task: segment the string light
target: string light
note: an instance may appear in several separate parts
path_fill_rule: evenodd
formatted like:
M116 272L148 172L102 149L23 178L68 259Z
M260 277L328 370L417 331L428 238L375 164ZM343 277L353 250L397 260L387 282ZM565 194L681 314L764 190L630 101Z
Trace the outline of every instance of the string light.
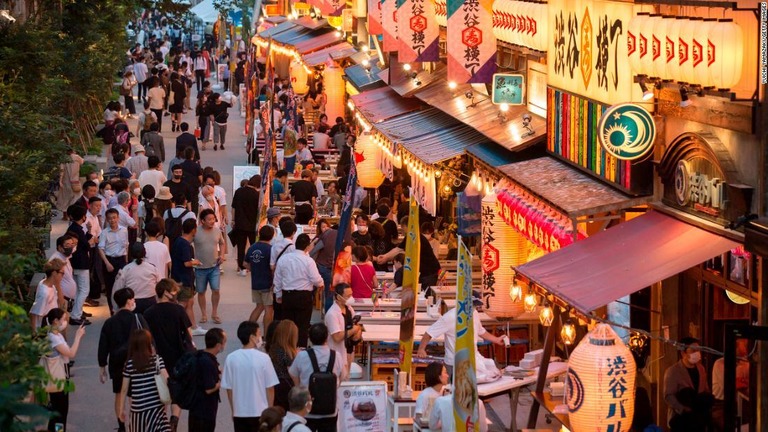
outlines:
M410 64L409 63L405 63L404 65L403 63L403 70L407 72L411 70L412 69Z
M569 346L574 344L576 339L576 327L572 319L569 316L563 325L561 332L561 336L562 340L565 345Z
M540 311L539 318L540 322L543 326L548 327L552 325L554 318L554 312L551 306L547 300L543 307Z
M535 312L538 305L538 300L536 294L531 290L525 295L524 302L524 310L530 313Z
M457 83L454 81L449 81L448 84L449 89L451 90L455 90L457 87Z
M511 285L509 294L512 301L516 303L521 301L522 299L522 288L518 283L516 279L513 279L513 284Z

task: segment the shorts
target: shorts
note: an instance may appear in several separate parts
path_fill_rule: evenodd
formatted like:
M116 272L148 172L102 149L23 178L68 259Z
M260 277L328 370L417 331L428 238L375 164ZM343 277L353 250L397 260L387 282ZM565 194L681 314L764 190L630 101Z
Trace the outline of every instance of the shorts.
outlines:
M260 290L252 290L252 302L259 305L268 306L273 306L273 296L271 290L258 291Z
M216 291L220 290L220 269L218 265L210 268L195 268L196 286L195 288L197 293L204 293L209 283L211 290Z
M177 295L177 301L180 303L184 303L193 298L195 294L195 293L194 289L190 287L182 286L179 291Z

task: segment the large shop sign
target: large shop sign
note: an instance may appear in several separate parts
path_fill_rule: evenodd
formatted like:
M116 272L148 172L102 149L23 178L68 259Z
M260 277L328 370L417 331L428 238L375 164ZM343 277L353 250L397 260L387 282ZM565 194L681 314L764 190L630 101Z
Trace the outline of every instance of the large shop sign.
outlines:
M747 213L753 187L740 184L734 164L722 142L709 132L683 133L673 140L666 151L658 168L664 185L663 203L721 224L727 223Z
M548 40L548 85L610 105L631 100L640 100L640 90L633 82L633 76L628 57L627 31L628 25L634 14L635 6L631 3L599 1L550 0L548 4L550 36Z

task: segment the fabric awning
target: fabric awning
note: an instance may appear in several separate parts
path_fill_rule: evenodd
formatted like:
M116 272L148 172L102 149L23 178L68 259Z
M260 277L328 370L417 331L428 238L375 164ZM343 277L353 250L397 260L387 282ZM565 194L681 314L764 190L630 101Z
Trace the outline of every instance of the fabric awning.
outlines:
M469 84L461 84L454 90L450 90L446 82L442 80L415 92L414 96L430 105L438 108L465 124L476 129L491 140L511 150L518 151L544 140L546 136L546 119L530 113L525 105L517 106L509 106L509 110L501 118L499 106L492 103L490 97L473 90ZM531 116L530 129L524 127L522 117L525 113ZM474 95L474 99L465 97L466 93Z
M516 268L518 273L581 312L585 314L627 295L631 294L701 263L738 246L735 242L656 211L651 211L644 215L618 225Z
M324 64L329 60L334 59L333 55L339 55L348 56L357 50L350 44L346 42L341 42L336 44L302 56L302 59L307 66L312 67L318 66Z
M219 15L219 11L215 7L212 0L204 0L190 9L189 12L196 16L205 23L213 23L218 19Z
M491 168L495 168L513 163L516 159L514 153L503 147L495 143L489 142L485 142L467 147L467 152L475 158Z
M377 89L366 91L357 95L351 96L350 98L355 106L369 122L375 124L400 115L421 109L422 105L420 101L410 98L403 98L398 95L389 87L385 87ZM346 73L352 67L345 69Z
M295 48L300 54L304 54L319 50L336 44L340 42L341 37L336 35L336 31L330 31L330 29L326 29L326 32L306 40L293 44ZM320 30L316 31L320 33Z
M380 69L376 65L371 65L370 71L361 65L353 65L344 69L346 79L359 91L367 93L374 89L375 89L385 86L387 84L378 78L377 73ZM399 98L401 97L392 91L390 94Z
M259 33L258 35L260 38L267 39L276 35L292 29L296 29L298 26L294 23L290 21L286 21L279 24L275 26L269 28Z

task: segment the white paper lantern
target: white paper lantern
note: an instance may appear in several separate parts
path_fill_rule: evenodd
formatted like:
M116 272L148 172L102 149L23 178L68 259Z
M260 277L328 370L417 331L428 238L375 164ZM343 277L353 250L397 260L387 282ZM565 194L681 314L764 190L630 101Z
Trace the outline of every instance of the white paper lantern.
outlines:
M325 114L332 123L336 117L345 117L345 105L344 101L345 91L345 83L343 79L343 69L338 67L329 67L327 64L323 72L323 83L327 98L326 109Z
M524 28L524 24L522 16L522 12L523 2L517 1L510 5L509 12L511 15L512 22L511 27L511 38L510 42L514 44L520 45L522 41L522 34L521 32Z
M359 185L364 188L378 188L382 183L385 176L378 166L377 154L379 149L373 140L371 134L364 132L358 136L355 145L355 152L363 155L363 161L356 164L356 166Z
M742 72L743 54L743 32L740 26L730 19L722 19L711 26L708 37L709 47L708 54L710 78L712 85L722 89L729 89L736 85L740 80Z
M493 13L493 33L495 37L499 40L503 40L501 33L501 25L500 4L501 4L500 0L494 1L492 9Z
M297 61L292 61L290 65L290 71L289 69L291 85L294 91L297 95L301 95L305 94L309 91L308 76L307 70L303 64Z
M599 324L587 334L573 351L568 361L568 368L566 382L566 399L569 410L569 419L572 432L622 430L631 430L634 411L636 367L634 359L630 351L609 325Z
M536 13L537 31L535 39L536 50L547 51L548 39L548 6L545 4L535 4Z
M697 26L694 36L694 40L692 46L692 56L694 60L693 71L694 79L692 82L700 85L704 87L710 87L714 85L710 75L708 54L709 34L711 28L715 25L717 20L713 18L705 18L701 24Z
M521 12L523 16L524 28L522 31L522 45L526 47L531 47L533 42L533 18L532 13L534 9L535 5L527 2L523 2L523 6Z
M677 81L681 81L678 54L678 42L680 30L683 23L683 18L679 17L675 17L668 22L664 55L665 55L666 71L665 76L670 79Z
M680 29L678 40L678 57L680 69L681 80L687 83L691 83L695 82L694 65L694 37L698 27L702 26L703 22L701 18L693 18L684 21Z
M644 32L644 25L650 18L650 14L645 11L632 18L628 25L628 29L627 36L630 65L635 75L640 75L649 73L644 66L644 62L651 57L648 53L647 36Z
M660 16L652 17L653 24L652 39L652 48L653 70L652 76L663 79L666 72L665 55L664 55L666 36L666 31L668 22L668 18Z

